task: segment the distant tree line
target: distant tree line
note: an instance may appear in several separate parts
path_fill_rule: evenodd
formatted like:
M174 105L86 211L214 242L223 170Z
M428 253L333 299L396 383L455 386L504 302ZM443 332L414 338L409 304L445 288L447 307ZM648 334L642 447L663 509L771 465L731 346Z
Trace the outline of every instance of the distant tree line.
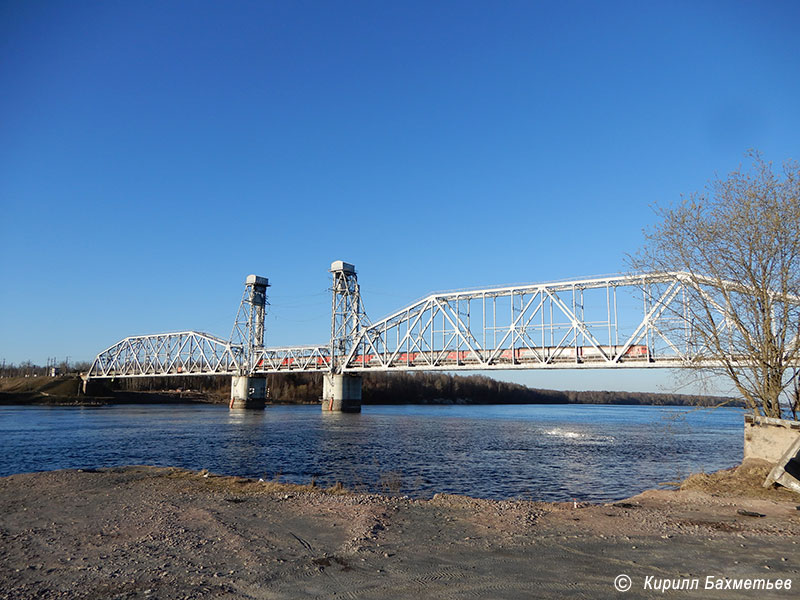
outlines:
M218 397L221 401L228 397L231 386L230 377L210 375L195 375L189 376L144 377L97 380L111 391L134 392L196 392Z
M444 373L420 372L398 372L394 373L364 373L362 384L362 403L367 404L595 404L710 406L725 402L725 398L676 394L603 391L562 391L531 388L520 384L496 380L482 375L461 376ZM192 390L216 396L221 400L229 397L230 381L228 377L201 376L194 377L141 378L118 380L112 383L113 389L132 391ZM322 398L322 373L286 373L268 376L269 397L274 402L297 403L316 403ZM732 399L728 399L731 405L738 405Z
M496 380L482 375L461 376L445 373L423 372L403 372L383 373L363 373L362 390L362 403L368 404L601 404L707 406L717 405L727 400L730 405L738 406L742 404L726 398L675 394L604 391L562 391L531 388L520 384ZM104 395L109 392L159 392L203 394L210 401L227 402L230 396L230 377L207 375L203 376L184 376L129 378L95 381L89 395ZM289 403L318 403L322 395L323 373L284 373L268 376L269 399L274 402ZM47 376L48 369L28 362L17 365L3 365L1 374L5 377ZM80 370L88 370L89 364L76 363L70 369L75 375Z
M550 395L548 391L535 390L519 384L500 381L481 375L457 376L444 373L420 372L401 372L397 373L374 373L365 374L362 385L362 401L366 404L425 404L446 403L487 404L565 403L566 399Z
M602 391L562 391L531 388L520 384L496 380L482 375L458 376L444 373L414 372L365 374L362 386L362 400L364 404L426 404L449 403L478 404L601 404L707 406L717 405L727 400L722 398L675 394Z
M12 363L8 363L4 360L0 361L0 377L33 377L48 376L52 367L56 368L58 373L62 375L78 374L89 369L91 363L85 362L69 362L65 360L59 362L53 359L48 361L49 364L44 366L36 364L29 360L18 364Z

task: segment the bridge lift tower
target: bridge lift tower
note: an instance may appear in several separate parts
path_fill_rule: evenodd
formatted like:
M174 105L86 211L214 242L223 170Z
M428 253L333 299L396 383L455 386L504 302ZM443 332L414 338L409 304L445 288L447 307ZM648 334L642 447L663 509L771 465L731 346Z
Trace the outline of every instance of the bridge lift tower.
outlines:
M366 316L361 299L357 277L354 265L341 261L335 261L331 264L332 282L332 319L330 349L330 371L324 375L322 406L323 411L345 412L361 412L362 377L360 375L343 373L342 369L352 348L354 339L358 337L362 328L370 325Z
M255 376L256 362L264 347L266 300L266 292L269 283L267 278L249 274L246 280L244 292L233 328L230 341L232 345L242 348L245 357L239 368L239 372L232 376L230 408L256 408L264 406L266 398L266 376Z

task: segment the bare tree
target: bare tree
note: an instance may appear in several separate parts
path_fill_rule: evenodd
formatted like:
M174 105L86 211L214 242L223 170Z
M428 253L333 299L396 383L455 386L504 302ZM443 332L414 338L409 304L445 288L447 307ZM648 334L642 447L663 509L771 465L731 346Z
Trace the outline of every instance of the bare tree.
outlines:
M780 418L784 412L792 412L796 419L796 367L800 366L800 166L794 161L786 162L778 174L755 150L747 154L752 163L747 169L738 168L724 179L714 178L704 191L684 198L674 206L654 208L662 221L645 233L645 245L630 261L635 270L647 272L683 272L689 284L686 288L691 296L687 314L680 315L691 335L697 365L717 364L710 369L727 377L756 414Z

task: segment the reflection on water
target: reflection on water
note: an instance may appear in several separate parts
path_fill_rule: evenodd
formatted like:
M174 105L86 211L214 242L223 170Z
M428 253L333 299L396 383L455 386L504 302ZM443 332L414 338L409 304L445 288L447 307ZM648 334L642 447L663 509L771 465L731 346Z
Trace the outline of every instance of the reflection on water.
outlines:
M691 411L682 408L580 405L466 406L366 406L361 414L322 413L317 406L274 406L262 411L231 411L222 406L144 405L91 408L59 407L0 407L0 475L63 468L86 468L135 464L169 465L228 474L305 483L314 477L321 486L339 481L351 488L428 496L440 491L492 498L523 497L544 500L616 500L696 471L722 469L742 460L742 412L737 410Z

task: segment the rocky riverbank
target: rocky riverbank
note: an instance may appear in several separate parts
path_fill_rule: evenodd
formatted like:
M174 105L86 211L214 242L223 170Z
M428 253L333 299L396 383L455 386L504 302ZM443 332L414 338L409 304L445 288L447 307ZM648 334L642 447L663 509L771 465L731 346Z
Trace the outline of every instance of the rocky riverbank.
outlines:
M763 490L759 478L766 466L752 464L716 475L693 477L676 491L651 491L614 504L542 503L517 500L494 501L439 494L430 500L359 494L228 477L171 468L132 467L85 471L70 470L16 475L0 479L0 598L366 598L594 598L615 596L614 581L620 573L631 577L630 597L653 597L652 585L666 579L700 578L699 598L754 598L754 591L704 590L705 577L791 581L795 591L758 592L758 598L789 598L800 588L800 497L785 490Z

